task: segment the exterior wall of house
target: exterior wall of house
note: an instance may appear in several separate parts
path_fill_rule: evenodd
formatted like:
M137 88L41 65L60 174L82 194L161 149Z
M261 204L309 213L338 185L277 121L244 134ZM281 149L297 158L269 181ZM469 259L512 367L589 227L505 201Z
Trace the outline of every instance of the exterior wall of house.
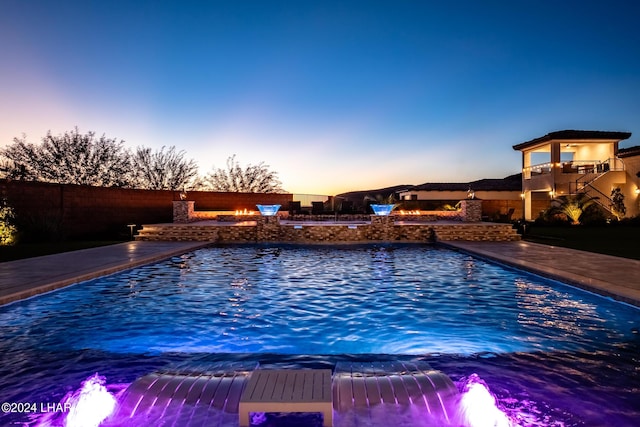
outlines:
M607 142L585 144L581 144L576 147L574 156L574 160L587 161L593 160L596 161L604 161L611 158L614 158L617 145L618 144L607 140Z
M628 174L624 171L611 171L602 175L590 184L602 193L602 197L610 197L612 190L617 187L622 189L626 185ZM575 193L576 183L576 179L584 178L584 175L574 174L566 174L556 181L555 189L556 195L561 196Z
M544 205L548 203L552 196L559 196L575 194L581 184L590 181L595 190L591 190L590 195L594 197L598 197L603 205L608 206L611 193L614 188L620 188L625 198L625 205L627 209L627 216L634 216L640 213L639 201L635 189L639 186L638 179L635 175L640 167L640 156L628 157L620 161L616 156L618 149L618 141L610 140L564 141L550 141L544 144L522 151L523 157L523 186L525 219L534 220ZM532 152L545 152L550 153L550 163L538 168L531 168ZM597 165L609 160L610 170L591 181L598 176L594 172ZM573 153L573 165L561 161L561 154L569 152ZM589 162L593 162L592 171L576 168L575 164L583 166Z
M624 163L627 177L627 185L623 190L625 205L627 209L627 216L631 216L640 215L640 194L635 191L640 190L640 179L637 175L640 171L640 155L635 155L637 156L625 157L622 159Z

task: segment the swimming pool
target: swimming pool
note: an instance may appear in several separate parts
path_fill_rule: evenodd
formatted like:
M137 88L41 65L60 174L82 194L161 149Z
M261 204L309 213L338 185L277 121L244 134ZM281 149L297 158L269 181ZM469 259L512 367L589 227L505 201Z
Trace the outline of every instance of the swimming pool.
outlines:
M98 371L111 385L126 384L159 368L206 358L219 361L256 360L263 364L327 366L341 360L369 360L377 358L421 359L449 375L455 382L477 372L491 387L507 410L528 417L528 425L637 425L640 419L638 407L639 309L464 254L433 246L344 246L236 246L207 248L0 308L1 342L0 401L56 401L90 375ZM0 414L1 423L25 422L25 414Z

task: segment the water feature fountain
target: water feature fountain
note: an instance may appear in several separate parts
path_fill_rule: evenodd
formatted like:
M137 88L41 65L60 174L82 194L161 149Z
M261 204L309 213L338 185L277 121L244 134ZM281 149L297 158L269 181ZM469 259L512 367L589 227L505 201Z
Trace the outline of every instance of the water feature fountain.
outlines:
M389 216L391 212L395 206L394 204L370 204L371 208L376 216Z
M263 205L259 204L257 205L256 205L262 216L275 216L280 208L282 206L278 204L270 205Z

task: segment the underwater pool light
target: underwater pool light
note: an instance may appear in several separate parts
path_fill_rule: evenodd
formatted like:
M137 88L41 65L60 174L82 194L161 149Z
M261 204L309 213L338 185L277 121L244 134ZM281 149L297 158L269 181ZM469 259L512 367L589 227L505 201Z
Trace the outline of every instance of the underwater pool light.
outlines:
M97 427L107 418L113 414L117 403L115 397L109 392L105 386L105 377L100 376L96 373L94 376L90 377L82 383L82 387L71 395L65 402L70 403L70 408L66 418L65 427Z
M490 392L488 387L485 382L481 380L477 374L472 374L465 383L462 391L458 408L460 420L464 426L471 427L511 427L514 425L509 418L498 406L495 396Z

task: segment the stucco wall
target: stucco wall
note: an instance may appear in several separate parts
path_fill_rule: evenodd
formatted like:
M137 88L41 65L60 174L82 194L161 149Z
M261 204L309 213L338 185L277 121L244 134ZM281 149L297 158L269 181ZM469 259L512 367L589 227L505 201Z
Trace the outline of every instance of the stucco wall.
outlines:
M628 183L623 193L625 197L625 205L627 208L627 216L640 215L640 195L636 193L636 189L640 188L640 179L637 175L640 171L640 156L624 157L623 159Z
M160 223L173 221L173 201L179 200L179 192L164 190L144 190L41 183L8 180L2 179L0 183L0 195L5 198L14 209L19 221L26 223L45 222L52 226L60 226L64 237L78 238L105 235L112 237L128 233L127 224ZM223 210L249 209L254 210L257 203L270 204L276 203L286 205L292 198L292 194L264 194L208 192L189 192L187 197L195 202L196 209Z

